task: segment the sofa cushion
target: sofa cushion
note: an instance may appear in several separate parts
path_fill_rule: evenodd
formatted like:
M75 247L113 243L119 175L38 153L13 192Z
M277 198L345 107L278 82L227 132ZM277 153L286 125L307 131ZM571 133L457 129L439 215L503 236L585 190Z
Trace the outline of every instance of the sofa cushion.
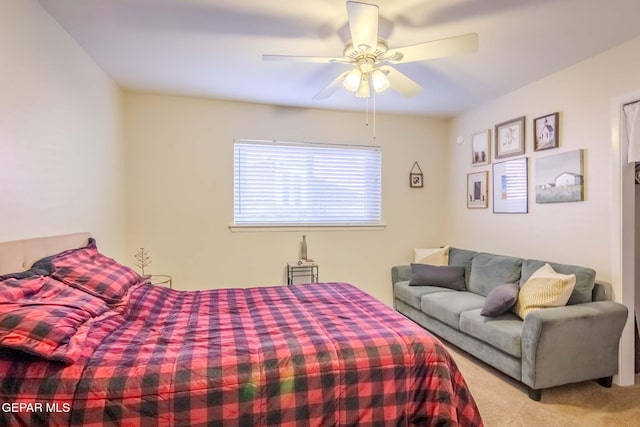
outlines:
M459 266L465 268L465 283L468 288L472 259L479 252L451 247L449 249L449 266Z
M421 298L423 295L437 292L456 292L451 289L431 286L409 286L409 281L402 281L394 283L394 297L419 310L421 309Z
M521 339L523 326L524 322L517 316L510 312L494 317L487 318L480 314L481 309L464 311L460 316L460 330L491 345L496 348L517 358L521 358Z
M472 292L462 291L456 292L440 292L423 295L421 299L421 309L424 313L441 321L456 329L459 329L460 314L468 310L479 309L484 305L485 298Z
M522 276L520 282L521 288L532 274L547 263L557 272L563 274L575 274L576 278L576 284L567 304L569 305L590 302L592 301L592 292L594 288L595 280L595 270L584 267L537 260L524 260L522 267Z
M551 266L547 263L533 273L521 288L514 311L517 315L524 319L527 314L533 311L551 307L565 306L575 286L576 280L576 276L572 274L567 275L555 272Z
M514 306L517 301L519 292L519 288L517 284L503 284L497 286L490 291L488 295L481 311L481 315L494 317L506 313Z
M514 257L484 253L480 253L473 257L468 287L469 291L485 296L496 286L507 283L518 283L520 279L523 259Z
M440 266L448 266L448 258L449 246L445 246L440 248L414 248L414 262L417 263L433 265Z
M439 266L411 263L411 276L409 286L434 286L447 288L460 291L465 289L465 283L464 279L465 271L463 267L443 266Z

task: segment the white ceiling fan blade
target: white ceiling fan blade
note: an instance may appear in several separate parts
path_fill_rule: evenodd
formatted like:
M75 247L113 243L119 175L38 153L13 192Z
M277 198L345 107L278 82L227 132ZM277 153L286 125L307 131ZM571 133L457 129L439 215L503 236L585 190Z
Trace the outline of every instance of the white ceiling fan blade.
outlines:
M423 91L423 87L399 71L392 67L388 66L384 66L379 68L386 74L390 84L390 88L398 92L408 98L412 97Z
M334 80L317 94L312 98L316 100L328 98L340 88L342 87L344 79L351 70L350 70L341 74Z
M352 41L354 47L359 49L363 46L367 46L371 49L376 49L378 38L378 6L370 4L352 1L347 1L346 4Z
M433 59L478 51L478 35L474 33L464 35L452 37L389 50L386 55L391 63L405 63ZM394 55L400 58L393 58Z
M322 63L350 63L347 61L343 58L308 56L282 55L263 54L262 59L266 61L286 61L299 62Z

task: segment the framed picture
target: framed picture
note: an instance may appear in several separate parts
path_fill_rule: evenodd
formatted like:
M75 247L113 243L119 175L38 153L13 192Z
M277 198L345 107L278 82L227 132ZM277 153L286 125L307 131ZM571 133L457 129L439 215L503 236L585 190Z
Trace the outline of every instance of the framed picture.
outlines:
M504 158L524 154L525 150L525 116L524 116L495 125L495 159Z
M423 174L421 173L410 173L410 187L413 188L422 188L423 186Z
M526 157L517 159L493 164L493 213L528 213L528 162Z
M534 119L534 151L538 151L547 149L556 148L559 146L559 113L557 112Z
M410 187L413 188L422 188L423 186L423 174L421 169L419 165L416 160L413 165L410 171Z
M490 129L479 132L472 135L471 145L472 151L472 166L486 165L490 163Z
M488 171L483 172L471 173L467 174L467 208L488 208L488 192L487 188L488 176Z
M584 201L584 178L583 149L568 151L567 152L539 158L535 160L535 181L536 203L558 203L578 201Z

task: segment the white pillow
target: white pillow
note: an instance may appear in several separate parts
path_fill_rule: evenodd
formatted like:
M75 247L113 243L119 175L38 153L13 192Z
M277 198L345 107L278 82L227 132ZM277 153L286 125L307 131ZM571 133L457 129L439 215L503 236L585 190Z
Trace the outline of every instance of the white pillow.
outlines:
M547 263L542 267L535 271L522 286L519 293L517 302L513 309L516 314L523 319L530 312L541 309L551 307L557 307L566 305L576 284L576 278L575 274L566 275L555 272L551 266Z
M439 266L448 266L448 261L449 245L439 248L414 248L414 262L416 263L432 265Z

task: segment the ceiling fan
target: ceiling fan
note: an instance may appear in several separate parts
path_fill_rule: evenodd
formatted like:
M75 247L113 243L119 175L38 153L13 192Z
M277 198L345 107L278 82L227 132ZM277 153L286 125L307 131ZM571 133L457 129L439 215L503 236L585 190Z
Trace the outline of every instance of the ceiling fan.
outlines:
M342 86L359 97L370 98L372 89L378 93L390 88L407 97L413 97L424 89L417 83L396 69L392 65L426 60L478 51L478 35L474 33L421 43L408 46L390 49L388 43L378 35L378 5L347 0L346 5L351 38L345 45L342 57L295 56L289 55L263 55L263 60L274 61L296 61L320 63L341 63L353 66L350 70L344 72L317 94L313 99L326 99Z

